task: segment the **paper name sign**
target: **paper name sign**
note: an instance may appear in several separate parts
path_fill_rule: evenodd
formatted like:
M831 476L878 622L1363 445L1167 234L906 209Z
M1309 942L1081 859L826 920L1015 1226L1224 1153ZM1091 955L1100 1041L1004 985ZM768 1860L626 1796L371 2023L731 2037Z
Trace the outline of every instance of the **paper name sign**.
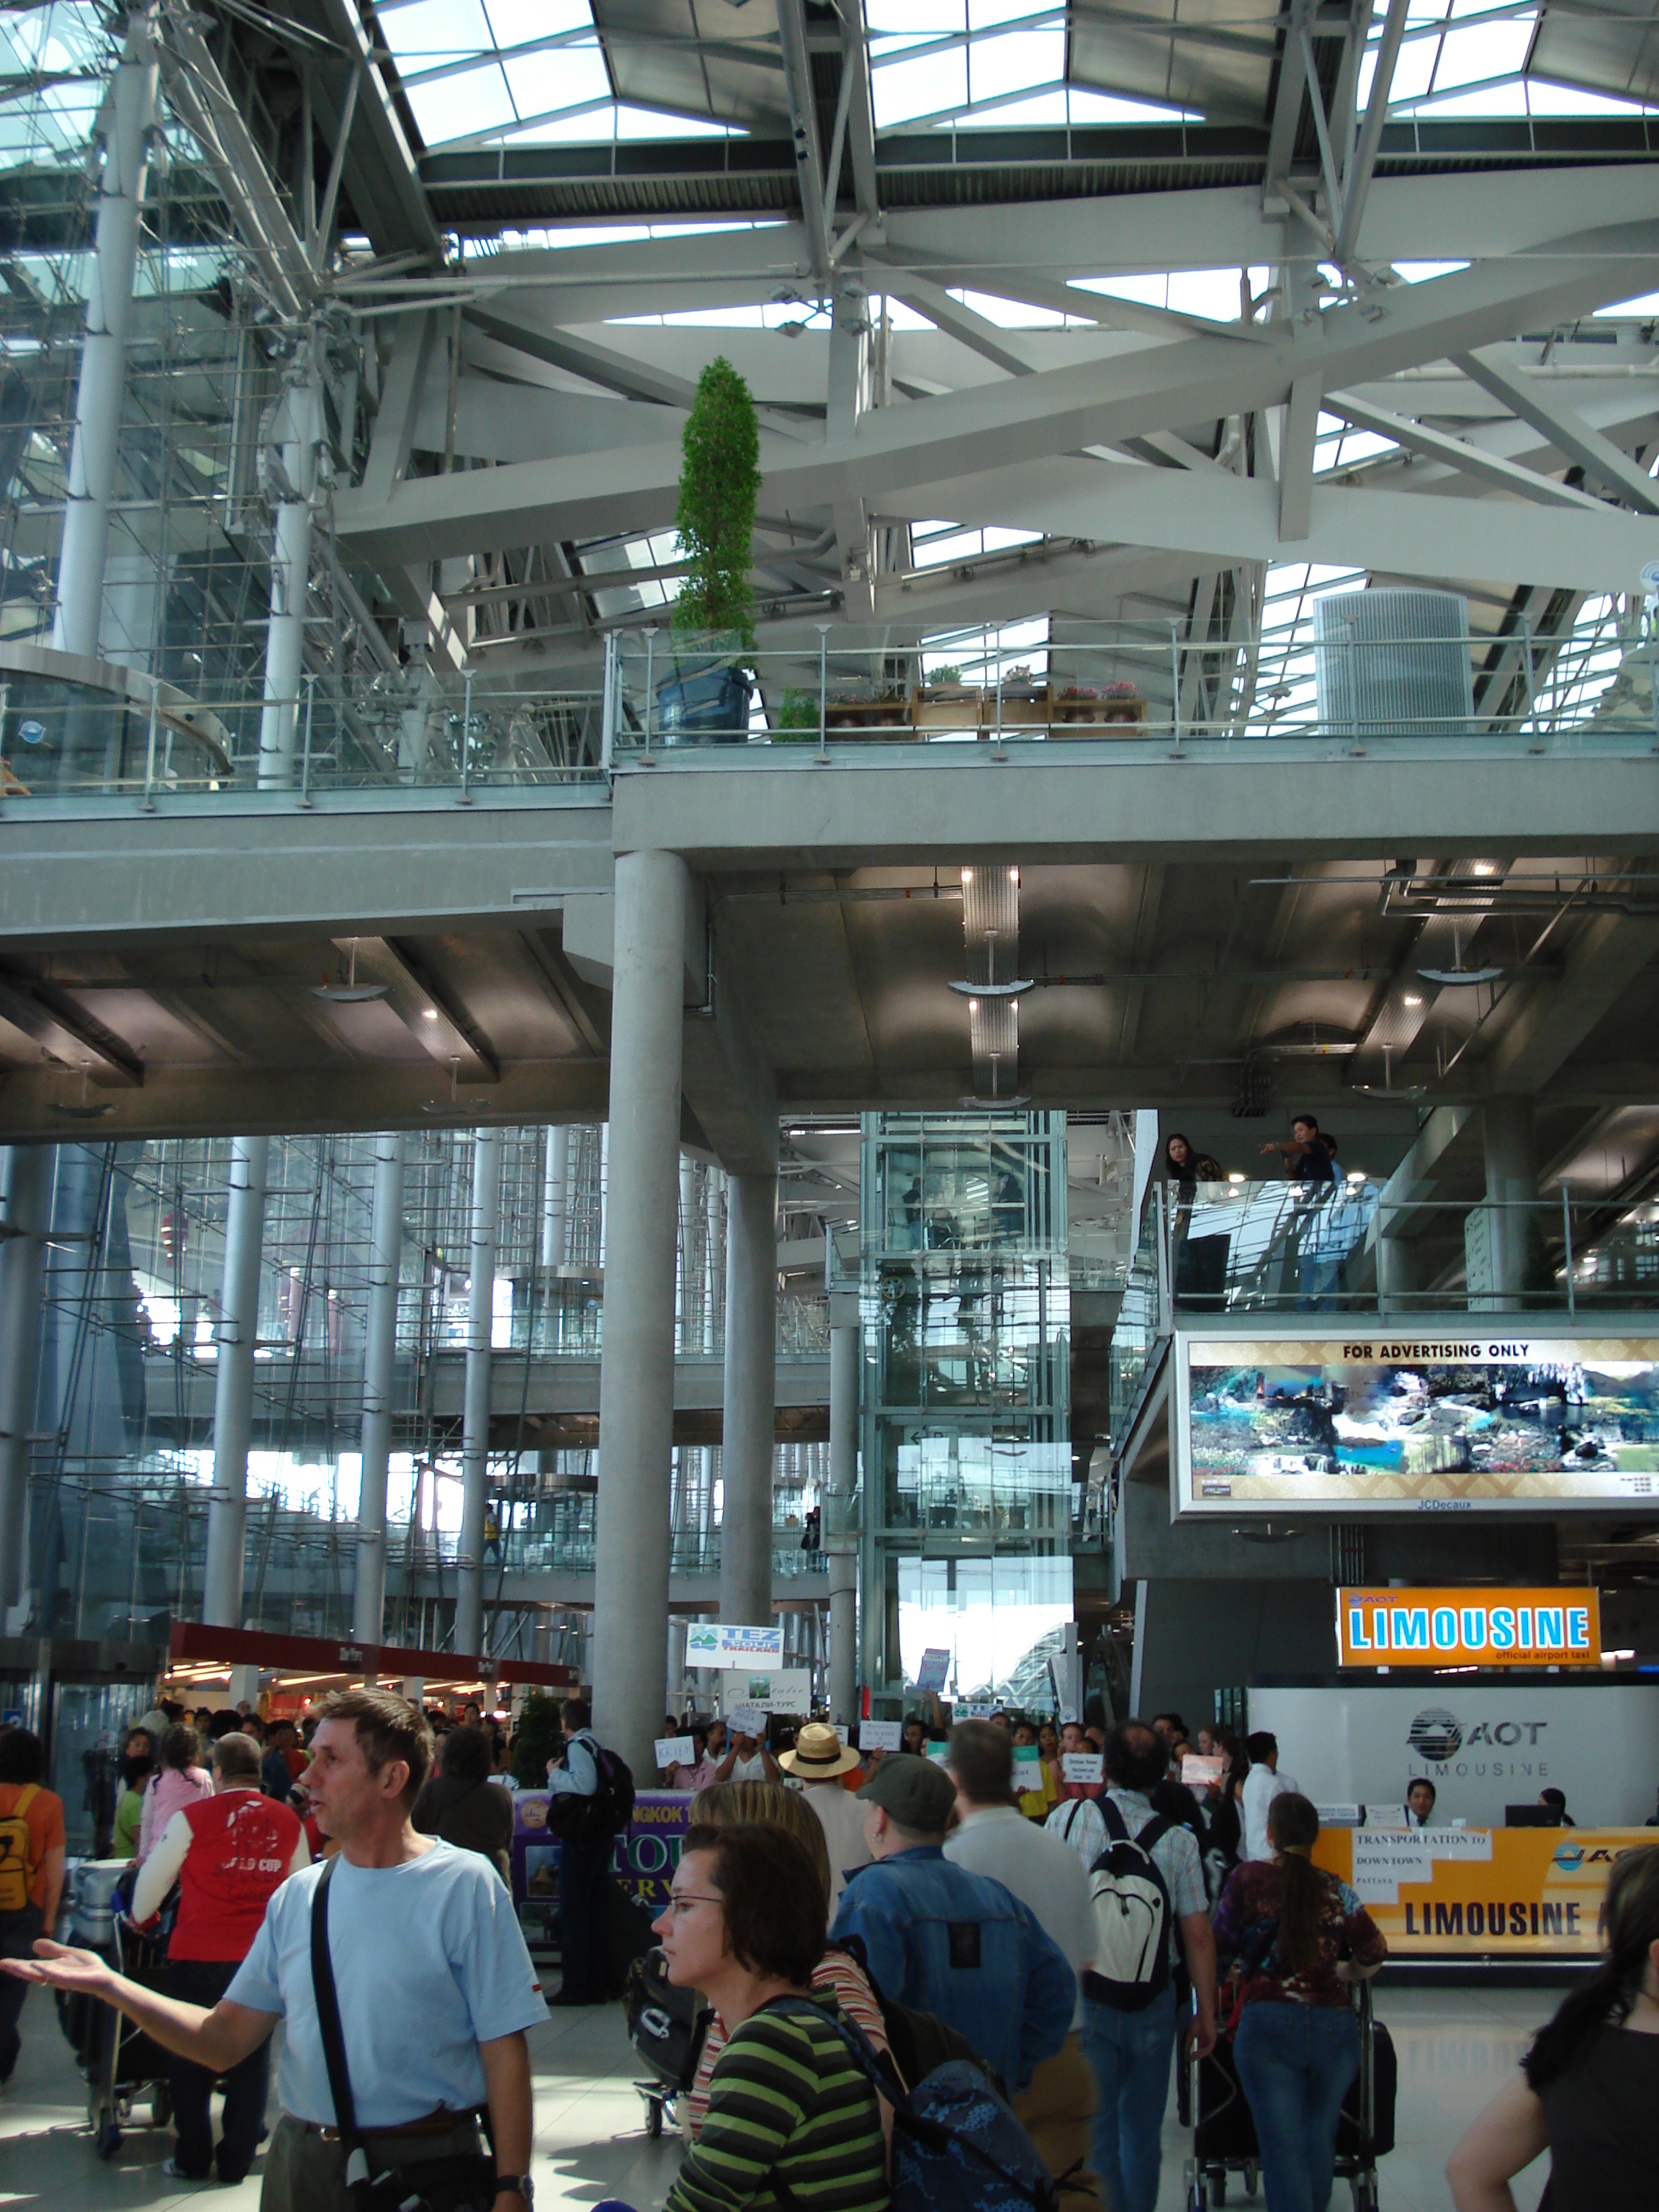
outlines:
M929 1742L925 1747L926 1756L933 1763L943 1765L949 1760L949 1744Z
M1013 1774L1016 1789L1027 1791L1040 1790L1042 1787L1042 1771L1040 1756L1036 1752L1016 1750L1013 1758Z
M678 1765L695 1765L696 1754L694 1741L690 1735L679 1735L654 1740L654 1753L658 1769L666 1770Z
M901 1747L903 1724L897 1721L869 1721L860 1722L859 1730L859 1748L862 1751L878 1750L889 1753L897 1752Z
M1062 1755L1060 1761L1063 1778L1067 1783L1097 1786L1103 1780L1103 1756L1097 1753L1068 1753Z
M1429 1883L1432 1879L1432 1861L1429 1844L1420 1832L1403 1834L1362 1830L1354 1832L1352 1844L1352 1887L1362 1902L1398 1904L1400 1883Z
M1220 1757L1190 1754L1182 1759L1180 1772L1181 1782L1190 1789L1199 1790L1221 1785L1224 1764Z
M937 1692L944 1688L950 1666L951 1654L948 1649L929 1648L923 1652L916 1679L917 1688L921 1692Z
M766 1706L750 1703L741 1703L732 1706L727 1717L730 1727L735 1735L754 1738L763 1738L766 1733L768 1717Z

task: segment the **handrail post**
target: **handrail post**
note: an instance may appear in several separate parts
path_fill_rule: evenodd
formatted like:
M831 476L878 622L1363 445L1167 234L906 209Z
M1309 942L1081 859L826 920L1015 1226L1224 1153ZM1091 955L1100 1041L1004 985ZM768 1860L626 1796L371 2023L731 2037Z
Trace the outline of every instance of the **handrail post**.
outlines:
M304 678L307 687L306 713L302 756L301 791L298 804L302 808L310 808L313 803L309 793L309 782L316 676L315 672L307 671Z
M1650 710L1654 726L1655 750L1659 753L1659 669L1656 665L1656 650L1655 630L1656 602L1650 598L1645 604L1648 653L1650 670Z
M1573 1272L1574 1262L1571 1232L1569 1190L1565 1176L1560 1186L1561 1192L1569 1315L1571 1318L1576 1318L1576 1293Z
M457 804L471 805L470 771L472 736L471 720L472 672L469 667L464 677L463 723L459 791Z
M159 679L152 677L150 680L150 694L147 744L145 782L143 801L143 811L155 811L154 789L158 708Z
M1172 617L1170 622L1172 684L1173 757L1182 757L1181 699L1181 672L1178 625Z
M1523 613L1522 617L1524 641L1527 716L1527 724L1531 734L1530 750L1540 751L1543 750L1540 736L1536 726L1536 679L1534 636L1528 615Z
M608 782L612 775L620 670L617 633L613 630L606 633L605 639L601 709L601 768Z
M818 733L818 759L821 764L827 761L827 624L819 623L820 650Z
M653 659L655 625L647 625L645 629L646 647L646 674L643 741L643 757L648 765L651 757L652 717L653 701Z

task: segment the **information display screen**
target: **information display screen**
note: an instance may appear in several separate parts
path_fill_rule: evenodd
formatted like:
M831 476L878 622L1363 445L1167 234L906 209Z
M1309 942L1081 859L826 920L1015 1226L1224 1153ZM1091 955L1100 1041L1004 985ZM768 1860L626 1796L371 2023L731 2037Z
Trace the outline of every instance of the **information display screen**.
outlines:
M1433 1338L1350 1331L1258 1338L1179 1336L1176 1342L1177 1512L1185 1515L1284 1514L1286 1506L1318 1507L1345 1516L1374 1511L1451 1512L1607 1507L1659 1498L1659 1340L1478 1335Z

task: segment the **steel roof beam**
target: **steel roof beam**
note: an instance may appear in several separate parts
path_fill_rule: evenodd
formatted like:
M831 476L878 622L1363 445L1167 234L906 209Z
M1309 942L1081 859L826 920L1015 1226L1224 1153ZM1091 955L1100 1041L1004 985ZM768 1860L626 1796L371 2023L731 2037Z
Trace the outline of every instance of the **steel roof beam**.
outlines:
M1326 410L1359 428L1389 438L1407 452L1445 464L1460 473L1492 489L1510 492L1545 505L1599 511L1603 504L1573 487L1519 465L1467 441L1440 431L1345 392L1326 393L1322 404Z
M951 505L917 507L911 494L963 477L1285 403L1299 375L1346 386L1583 314L1637 284L1659 285L1659 248L1650 223L1555 240L1551 252L1504 263L1481 263L1362 304L1328 307L1311 324L1279 324L1259 343L1207 334L887 409L866 416L856 435L804 446L763 437L767 502L797 511L854 495L898 514L956 513ZM409 482L383 502L346 490L337 497L337 534L367 557L431 558L526 544L545 535L579 537L664 526L673 508L681 461L677 441ZM1629 539L1628 518L1562 517L1561 532L1581 570L1592 549L1583 526L1607 533L1596 553L1603 574ZM1241 542L1216 547L1228 557L1272 557L1247 529ZM1261 487L1243 481L1214 488L1235 509ZM1067 522L1066 535L1101 536L1090 522ZM1478 576L1492 564L1490 547L1467 572ZM1322 495L1333 517L1342 494ZM1091 498L1109 478L1086 481ZM1534 573L1553 573L1547 556Z
M830 256L832 211L826 204L823 153L820 143L803 0L776 0L776 11L803 222L814 277L822 296L830 288L833 271Z
M1621 499L1647 515L1659 514L1659 484L1638 464L1562 402L1560 395L1540 386L1523 372L1483 348L1459 354L1456 363L1465 374L1534 427L1556 447Z

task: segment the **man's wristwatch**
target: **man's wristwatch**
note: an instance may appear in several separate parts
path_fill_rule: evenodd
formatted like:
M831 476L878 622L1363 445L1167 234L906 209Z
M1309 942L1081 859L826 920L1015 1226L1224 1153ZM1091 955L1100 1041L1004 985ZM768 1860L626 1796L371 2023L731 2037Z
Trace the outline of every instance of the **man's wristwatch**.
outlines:
M499 2175L495 2179L495 2190L497 2194L517 2194L528 2209L533 2205L533 2184L530 2176Z

